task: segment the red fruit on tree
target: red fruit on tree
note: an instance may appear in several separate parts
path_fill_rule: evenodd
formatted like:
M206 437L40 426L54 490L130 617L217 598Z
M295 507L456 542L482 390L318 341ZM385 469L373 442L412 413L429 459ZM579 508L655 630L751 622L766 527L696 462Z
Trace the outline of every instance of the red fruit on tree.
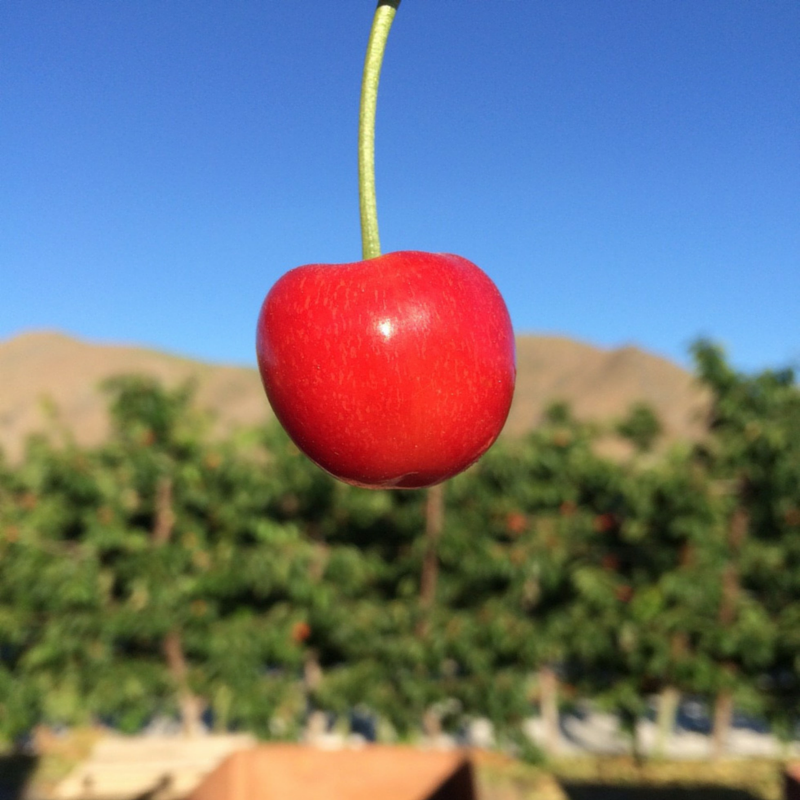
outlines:
M273 287L263 303L257 328L257 354L262 380L274 412L298 447L322 468L345 482L368 488L420 488L441 482L471 465L495 442L510 409L516 374L513 330L505 304L495 285L476 265L456 255L403 251L349 264L303 266L286 273Z
M299 644L307 640L311 633L310 625L304 621L294 622L291 631L291 637L292 641Z
M596 515L593 521L593 526L594 530L600 533L608 532L614 528L616 523L615 515L608 513Z
M571 517L576 513L577 509L577 505L572 501L567 500L561 503L559 510L562 516Z
M509 533L516 534L522 534L527 529L528 521L527 516L518 511L508 513L506 520L506 528Z
M615 595L618 600L623 603L627 603L630 602L634 595L634 591L632 587L626 584L622 584L615 588Z
M602 557L601 562L602 567L605 571L612 572L616 571L619 567L619 558L615 555L611 554L607 554Z

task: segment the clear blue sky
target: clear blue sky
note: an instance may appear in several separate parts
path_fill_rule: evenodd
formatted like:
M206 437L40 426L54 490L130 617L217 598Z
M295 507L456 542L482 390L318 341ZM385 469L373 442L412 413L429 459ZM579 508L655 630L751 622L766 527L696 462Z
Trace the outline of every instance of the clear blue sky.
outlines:
M390 37L379 95L377 134L377 191L383 250L453 251L476 262L497 281L518 332L563 334L608 347L632 343L686 364L690 341L703 334L723 343L738 367L756 369L800 362L800 2L785 0L403 0ZM375 3L370 0L5 0L0 3L0 340L26 330L57 329L96 341L136 343L214 361L253 364L255 318L264 295L284 270L306 263L360 259L355 150L361 67Z

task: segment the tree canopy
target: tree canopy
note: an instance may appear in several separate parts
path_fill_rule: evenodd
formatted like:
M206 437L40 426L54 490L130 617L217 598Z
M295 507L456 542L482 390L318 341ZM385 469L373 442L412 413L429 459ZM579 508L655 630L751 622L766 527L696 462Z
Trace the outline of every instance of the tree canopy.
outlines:
M106 384L113 433L103 445L88 449L38 436L31 439L21 464L0 463L0 735L10 740L40 722L72 724L99 720L131 732L157 714L175 714L189 731L206 719L219 730L248 729L263 737L296 738L314 710L344 719L357 713L373 720L382 737L462 729L472 718L489 717L502 741L519 744L522 721L556 701L547 681L557 675L563 703L585 698L608 705L632 723L656 693L671 690L709 697L723 727L734 703L764 717L790 736L800 695L800 396L792 371L739 374L715 346L700 341L694 348L697 376L709 391L707 434L699 442L659 448L662 424L647 406L636 406L613 427L635 446L634 458L606 458L597 444L603 431L574 418L567 405L552 405L538 429L520 440L502 440L473 468L443 486L438 523L431 528L432 499L421 492L369 492L335 482L307 460L279 428L269 426L218 439L196 406L191 385L169 389L148 378L125 375Z

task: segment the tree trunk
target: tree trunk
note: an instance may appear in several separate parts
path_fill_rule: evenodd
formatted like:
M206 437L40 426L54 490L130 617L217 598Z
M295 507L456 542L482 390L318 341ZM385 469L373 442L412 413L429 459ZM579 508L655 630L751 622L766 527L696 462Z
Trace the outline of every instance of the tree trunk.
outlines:
M680 694L677 688L670 686L665 686L659 696L657 719L657 731L654 751L654 755L659 758L665 757L668 743L674 729L676 715L680 699Z
M733 512L728 531L728 541L730 553L730 561L726 566L722 576L722 598L718 618L721 626L728 627L735 623L737 614L737 603L740 592L740 582L737 564L738 556L748 532L749 514L740 504ZM711 742L711 757L715 759L721 758L725 752L728 734L733 719L733 691L729 688L724 688L718 694L715 701ZM732 676L736 671L736 665L730 661L723 665L723 670ZM744 490L740 487L740 497Z
M316 709L313 698L314 693L321 683L323 678L323 672L319 662L317 653L313 650L308 650L303 667L303 687L306 703L306 714L304 734L305 741L314 743L327 732L327 715L323 712Z
M711 759L719 759L724 755L726 750L728 734L732 723L733 713L733 693L726 688L718 694L715 701L711 742Z
M156 489L154 525L152 540L157 547L165 544L170 540L175 522L175 516L172 504L172 493L173 485L170 477L162 477L159 481Z
M437 708L431 707L426 710L423 714L422 721L422 726L424 735L428 740L435 741L442 733L441 714Z
M323 673L319 663L317 655L314 650L309 650L304 661L303 672L303 683L305 692L309 697L319 686L323 677Z
M165 636L162 646L168 669L176 685L183 733L187 736L195 736L203 731L202 719L205 703L191 691L188 681L188 669L179 630L173 629ZM164 477L159 480L156 491L155 514L152 536L153 543L157 548L166 544L171 540L175 521L172 498L173 486L171 477Z
M554 755L560 750L560 731L558 701L558 678L554 669L550 665L539 668L539 696L540 714L543 725L543 740L542 745L545 752L549 755Z
M164 652L170 672L178 688L178 700L180 711L183 734L190 737L198 735L203 732L202 715L205 705L202 700L191 691L188 684L188 669L183 650L180 634L176 629L166 635L163 645Z
M420 583L420 604L423 616L418 627L418 635L423 636L427 635L428 625L427 616L435 601L439 565L437 551L438 543L443 526L444 518L444 488L441 483L428 489L426 498L425 521L425 545Z
M214 719L213 729L216 734L225 734L228 730L230 719L230 714L233 698L233 693L227 685L221 684L215 692L213 701Z
M642 750L640 744L640 738L638 734L638 726L639 716L636 710L624 705L618 709L619 718L622 730L629 735L630 739L631 753L633 759L638 766L642 765L644 761Z

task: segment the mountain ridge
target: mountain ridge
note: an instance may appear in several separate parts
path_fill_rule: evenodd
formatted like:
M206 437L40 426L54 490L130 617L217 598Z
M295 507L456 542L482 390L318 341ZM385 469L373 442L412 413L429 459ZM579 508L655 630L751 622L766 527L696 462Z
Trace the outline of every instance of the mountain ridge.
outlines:
M209 363L144 347L89 342L58 331L31 331L0 341L0 447L12 462L21 456L27 435L53 428L53 408L59 423L71 431L79 445L98 444L108 432L108 417L100 384L109 377L121 374L149 374L171 387L188 380L196 381L198 405L214 414L220 432L269 420L273 417L255 368ZM546 406L557 400L569 402L578 418L606 423L623 416L633 402L649 402L663 422L666 442L696 438L702 431L700 417L705 404L704 394L690 373L668 360L630 345L608 350L561 336L518 335L517 340L517 390L503 435L517 438L537 425Z

